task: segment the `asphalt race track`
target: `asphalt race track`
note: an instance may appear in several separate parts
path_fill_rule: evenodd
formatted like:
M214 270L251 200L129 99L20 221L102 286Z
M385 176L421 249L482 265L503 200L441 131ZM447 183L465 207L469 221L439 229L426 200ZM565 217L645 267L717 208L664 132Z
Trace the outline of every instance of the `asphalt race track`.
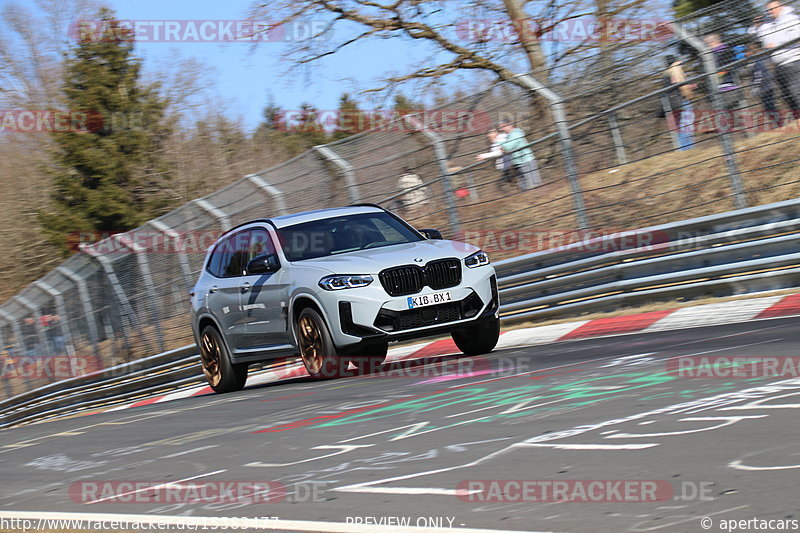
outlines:
M430 531L480 529L534 531L721 531L727 520L800 520L798 485L800 478L800 379L793 375L745 377L690 377L677 375L672 366L679 356L798 356L800 318L784 318L720 326L576 341L502 351L474 359L456 356L387 365L383 373L318 382L295 378L222 396L213 395L32 425L0 432L0 517L12 511L143 514L167 517L264 517L264 529L322 531L393 531L393 525L427 526ZM270 485L255 502L241 497L234 501L196 501L176 491L170 499L162 488L227 483ZM107 488L120 481L146 482L128 491L128 503ZM584 492L592 481L602 480L602 492Z

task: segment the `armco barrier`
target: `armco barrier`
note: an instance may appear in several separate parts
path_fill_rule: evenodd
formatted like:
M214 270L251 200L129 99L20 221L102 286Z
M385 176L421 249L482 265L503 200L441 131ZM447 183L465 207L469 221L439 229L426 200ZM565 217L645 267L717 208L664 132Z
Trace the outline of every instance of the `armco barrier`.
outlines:
M593 239L501 261L494 264L498 274L501 302L500 313L504 323L600 311L676 297L719 296L800 285L800 200L790 200ZM168 388L175 389L201 383L202 377L196 347L191 345L88 375L53 383L0 402L0 428L147 395ZM656 236L644 246L618 250L623 236L632 234Z

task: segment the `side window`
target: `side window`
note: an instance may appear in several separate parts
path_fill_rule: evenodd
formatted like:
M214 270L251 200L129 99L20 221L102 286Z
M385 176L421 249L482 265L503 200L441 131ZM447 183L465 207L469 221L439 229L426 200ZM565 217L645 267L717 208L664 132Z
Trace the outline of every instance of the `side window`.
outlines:
M242 231L232 236L226 240L227 246L225 246L224 256L221 265L221 269L222 277L235 277L243 275L244 267L245 269L248 253L248 244L251 231Z
M216 244L208 263L207 270L214 276L220 278L224 277L223 269L223 265L228 263L230 252L228 251L230 246L230 237Z
M271 237L267 230L259 228L250 231L249 249L249 253L244 266L246 267L248 262L256 257L267 254L275 254L275 247Z

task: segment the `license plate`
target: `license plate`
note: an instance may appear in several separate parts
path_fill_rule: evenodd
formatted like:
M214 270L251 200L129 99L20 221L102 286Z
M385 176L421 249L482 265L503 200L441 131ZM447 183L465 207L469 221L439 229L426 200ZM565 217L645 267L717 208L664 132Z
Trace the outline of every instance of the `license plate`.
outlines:
M408 308L410 309L427 306L435 305L448 302L452 300L451 293L450 291L445 291L441 292L416 296L407 298Z

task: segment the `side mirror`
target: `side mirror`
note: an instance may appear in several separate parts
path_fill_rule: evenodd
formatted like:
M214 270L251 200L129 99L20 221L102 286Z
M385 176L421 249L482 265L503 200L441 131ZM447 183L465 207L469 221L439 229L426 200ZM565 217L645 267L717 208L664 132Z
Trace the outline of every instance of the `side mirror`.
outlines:
M433 229L422 229L418 231L420 231L428 240L432 239L441 240L443 239L442 235L439 230Z
M280 269L280 264L276 254L264 254L266 255L257 256L248 263L247 268L247 274L250 275L262 274L274 272Z

